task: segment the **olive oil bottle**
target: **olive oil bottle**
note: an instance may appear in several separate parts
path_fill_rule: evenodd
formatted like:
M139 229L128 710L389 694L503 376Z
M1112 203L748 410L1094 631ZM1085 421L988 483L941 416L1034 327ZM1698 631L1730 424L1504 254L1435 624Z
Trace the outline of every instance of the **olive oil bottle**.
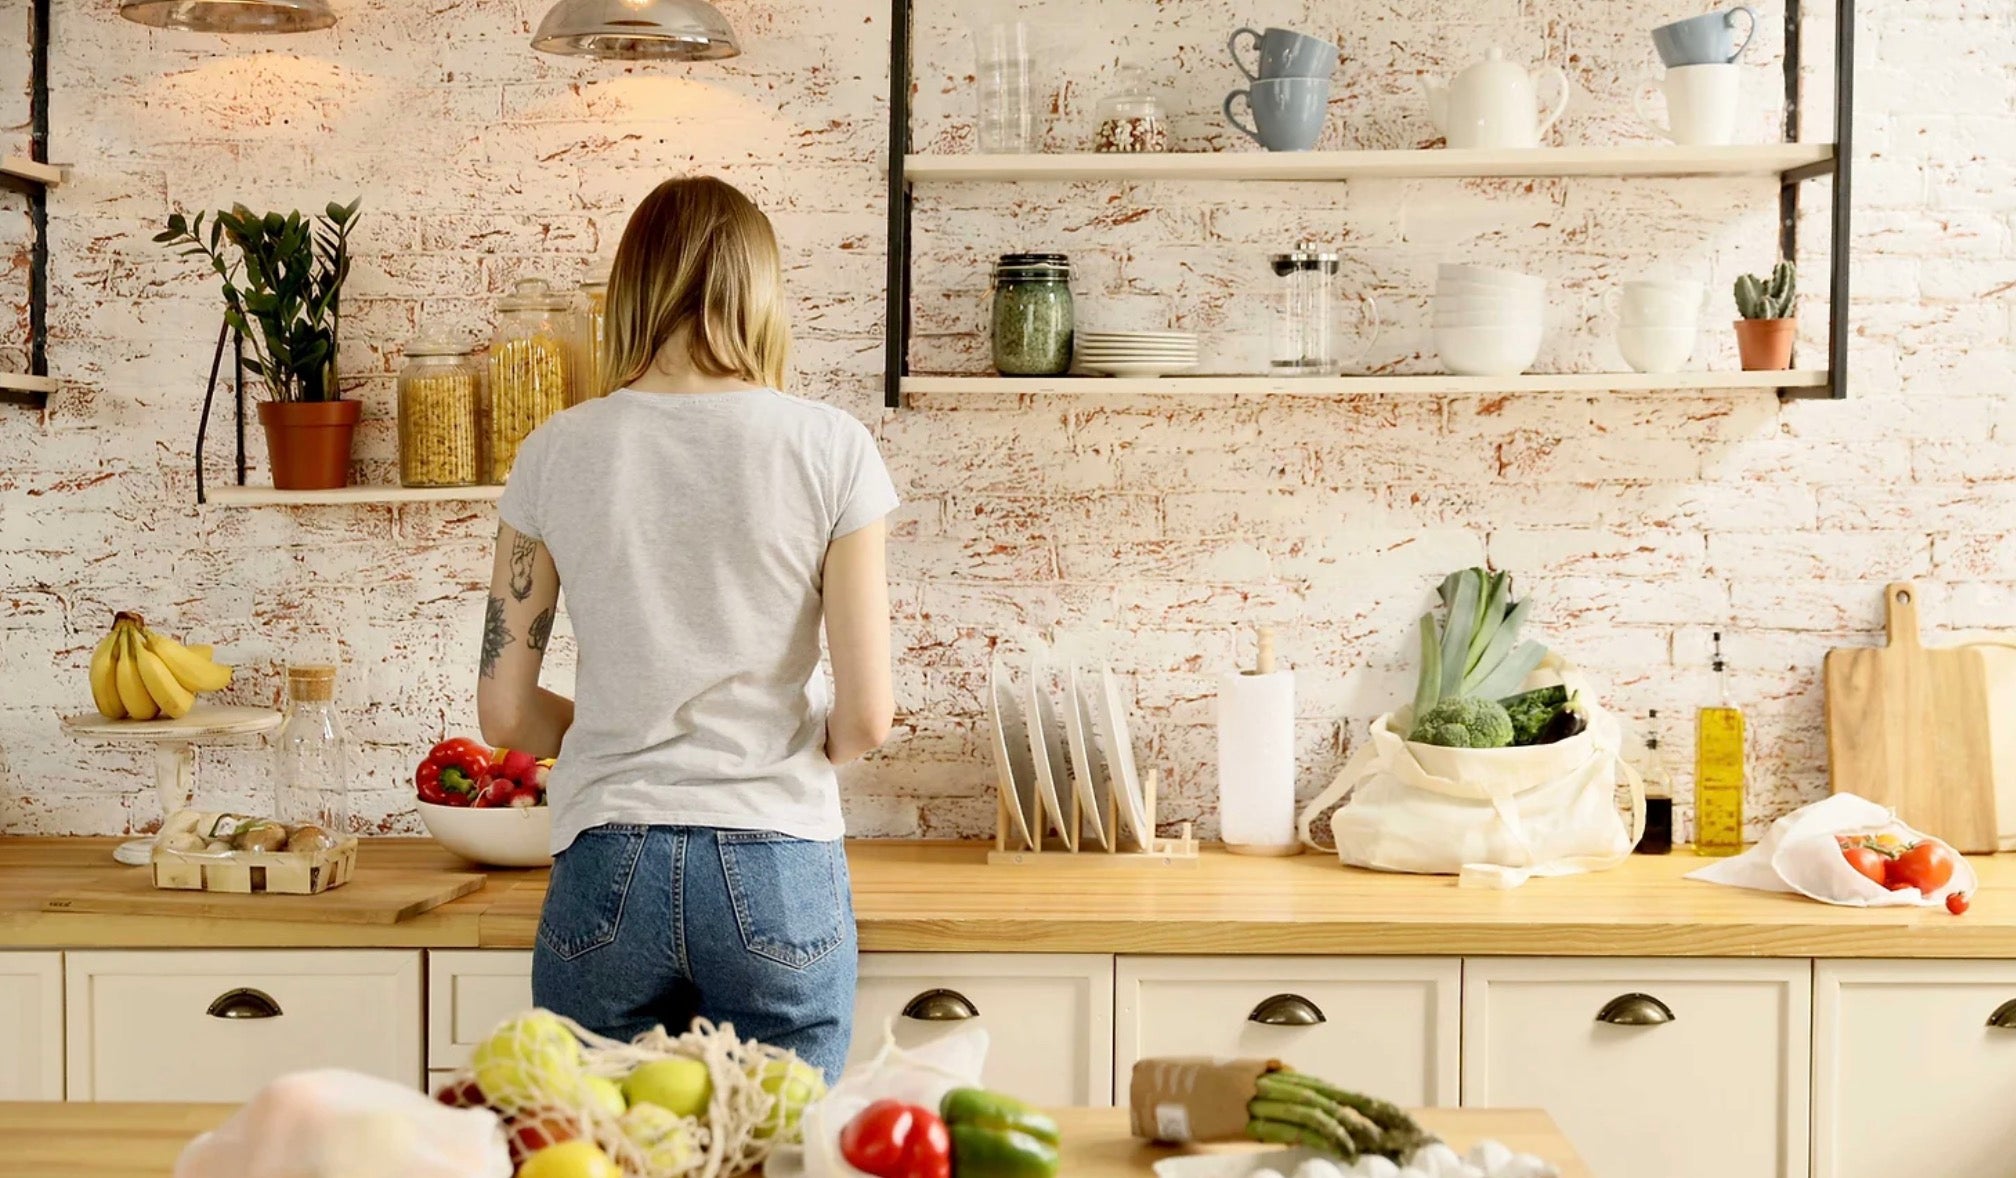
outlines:
M1721 647L1721 633L1714 633L1713 666L1718 682L1719 705L1698 708L1695 777L1695 848L1698 855L1727 856L1741 852L1743 845L1743 818L1747 763L1744 713L1732 702Z

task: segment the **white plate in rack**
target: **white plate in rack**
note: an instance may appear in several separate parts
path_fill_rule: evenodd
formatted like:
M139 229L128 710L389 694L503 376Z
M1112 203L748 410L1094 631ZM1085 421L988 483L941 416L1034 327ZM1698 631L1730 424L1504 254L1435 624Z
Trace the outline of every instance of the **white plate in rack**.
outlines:
M1105 823L1107 805L1112 795L1112 782L1103 754L1097 756L1093 747L1095 728L1095 707L1079 667L1074 663L1068 670L1065 721L1073 772L1073 783L1080 805L1081 821L1104 850L1113 851L1116 832L1107 829Z
M1155 377L1188 371L1197 367L1196 361L1141 361L1137 360L1121 361L1105 361L1081 360L1080 366L1088 371L1115 377Z
M1109 768L1113 788L1119 795L1119 811L1122 825L1131 837L1125 840L1128 849L1148 851L1153 832L1148 830L1144 797L1136 766L1126 715L1126 706L1117 681L1109 668L1102 668L1100 699L1102 703L1099 730L1102 752Z
M1026 712L1031 754L1035 769L1038 797L1054 828L1072 850L1076 850L1076 840L1064 802L1071 796L1068 780L1069 768L1063 728L1056 709L1050 684L1051 676L1046 662L1039 653L1031 656L1029 678L1026 689Z
M1023 845L1010 849L1033 849L1032 831L1041 831L1041 815L1037 807L1035 771L1022 704L1001 661L997 657L990 665L988 698L990 727L997 773L997 787L1007 804L1011 826Z

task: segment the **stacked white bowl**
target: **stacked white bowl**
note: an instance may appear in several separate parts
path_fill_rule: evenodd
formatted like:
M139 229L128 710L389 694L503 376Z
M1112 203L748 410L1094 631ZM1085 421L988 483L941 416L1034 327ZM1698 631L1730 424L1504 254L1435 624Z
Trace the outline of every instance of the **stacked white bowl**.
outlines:
M1625 283L1619 291L1615 305L1619 320L1617 340L1620 353L1633 370L1643 373L1678 372L1691 356L1699 334L1699 317L1706 294L1703 283L1683 280L1664 281L1646 280Z
M1537 358L1544 335L1545 281L1542 277L1473 265L1444 263L1438 267L1438 282L1433 305L1433 335L1443 365L1454 375L1497 376L1522 374Z

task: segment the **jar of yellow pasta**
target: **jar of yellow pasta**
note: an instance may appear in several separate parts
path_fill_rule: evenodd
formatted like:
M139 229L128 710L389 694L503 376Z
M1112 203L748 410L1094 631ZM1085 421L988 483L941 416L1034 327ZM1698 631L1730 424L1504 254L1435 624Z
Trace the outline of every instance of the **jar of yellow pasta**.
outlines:
M484 437L488 483L505 483L523 440L546 419L571 404L573 350L569 340L569 298L539 279L522 279L499 303L499 316L490 351Z
M581 283L573 298L575 358L575 401L604 397L610 391L602 369L605 332L608 276L608 267L602 267Z
M471 344L425 327L404 349L405 361L397 381L400 482L407 487L444 487L478 485L485 477L480 436L482 371Z

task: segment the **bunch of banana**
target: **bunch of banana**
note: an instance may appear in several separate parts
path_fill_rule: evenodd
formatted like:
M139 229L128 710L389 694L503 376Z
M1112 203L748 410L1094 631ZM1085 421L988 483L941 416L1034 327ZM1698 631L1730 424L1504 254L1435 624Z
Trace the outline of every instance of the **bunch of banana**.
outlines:
M184 645L147 629L141 615L122 611L116 615L113 627L94 650L90 665L91 690L98 710L108 719L180 719L194 707L196 694L219 690L231 682L233 668L216 662L209 645Z

